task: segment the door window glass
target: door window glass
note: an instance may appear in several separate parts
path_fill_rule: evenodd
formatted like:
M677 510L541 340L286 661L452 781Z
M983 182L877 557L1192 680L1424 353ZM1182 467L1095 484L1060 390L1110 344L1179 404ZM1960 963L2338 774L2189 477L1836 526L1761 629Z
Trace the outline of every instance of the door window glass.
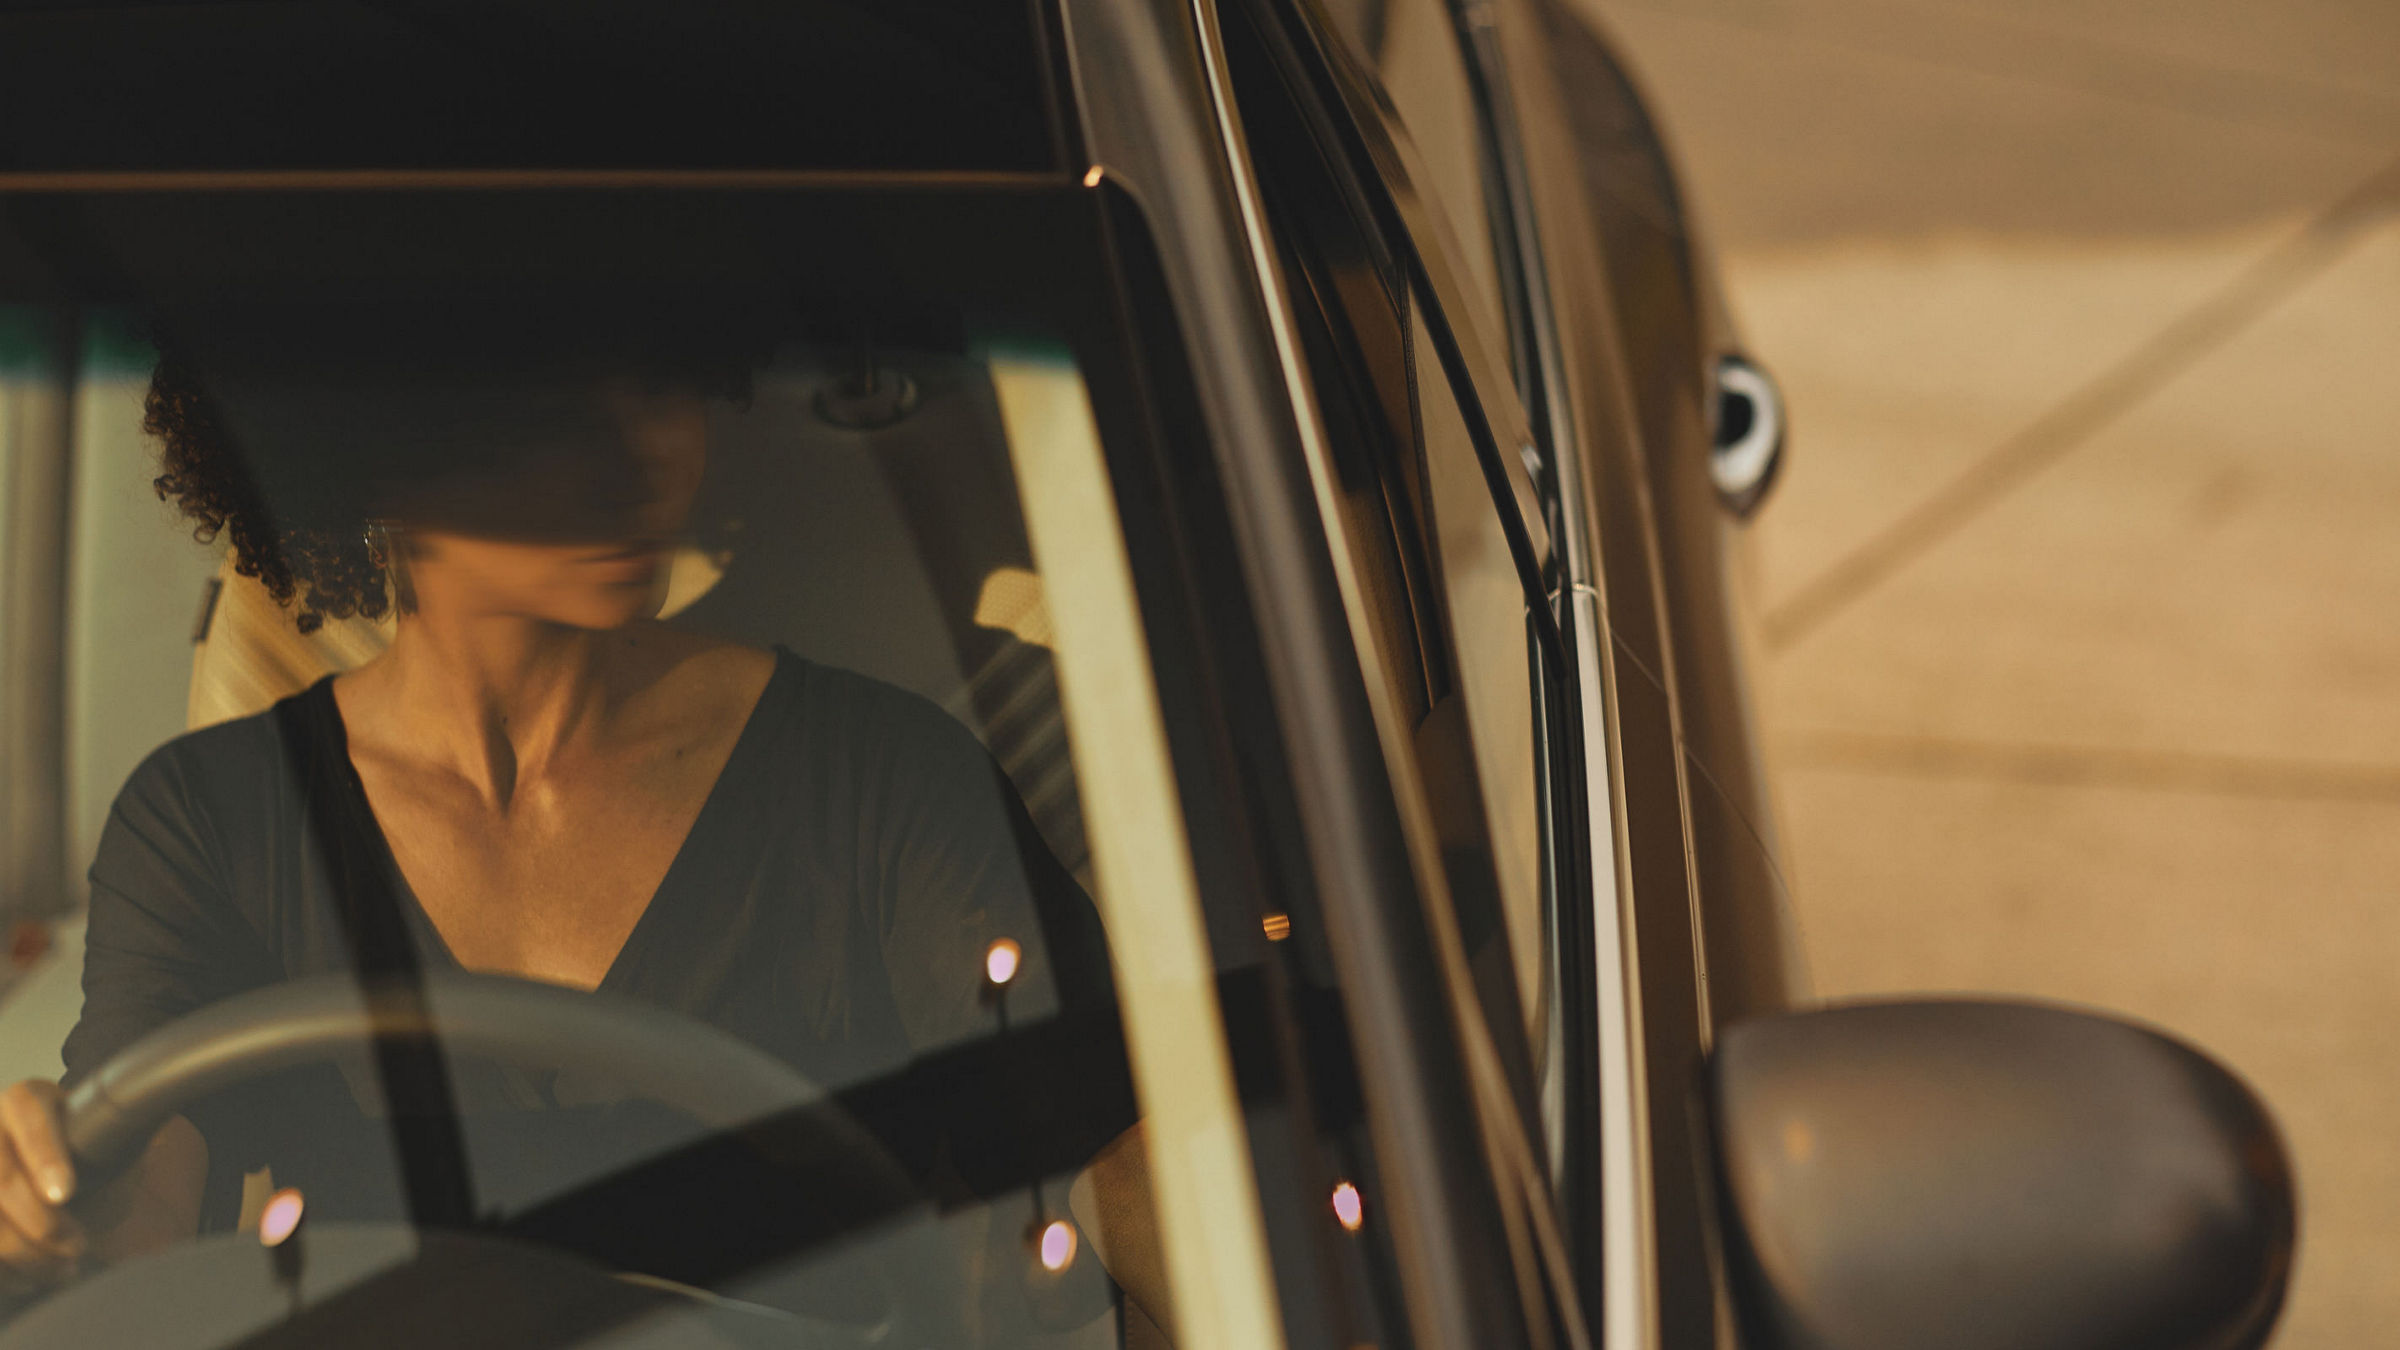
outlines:
M1481 119L1451 14L1445 0L1346 0L1328 7L1344 41L1378 78L1417 152L1426 181L1414 186L1432 202L1454 236L1461 255L1457 260L1474 314L1460 319L1474 324L1496 350L1506 351L1514 335L1507 315L1490 205L1499 181L1486 153Z
M1540 1015L1546 967L1542 838L1543 796L1540 790L1527 596L1462 409L1436 357L1421 307L1411 312L1411 352L1424 460L1460 694L1491 854L1502 932L1469 935L1470 959L1512 969L1521 1004L1529 1018ZM1478 970L1478 980L1498 979L1502 972Z
M1396 275L1343 162L1322 153L1286 103L1262 85L1243 96L1253 120L1252 141L1305 357L1310 365L1336 480L1340 526L1384 680L1411 731L1420 794L1430 812L1461 936L1474 966L1477 994L1531 1114L1538 1037L1529 1045L1526 1031L1543 1023L1543 834L1526 632L1527 600L1463 410L1435 352L1419 292Z

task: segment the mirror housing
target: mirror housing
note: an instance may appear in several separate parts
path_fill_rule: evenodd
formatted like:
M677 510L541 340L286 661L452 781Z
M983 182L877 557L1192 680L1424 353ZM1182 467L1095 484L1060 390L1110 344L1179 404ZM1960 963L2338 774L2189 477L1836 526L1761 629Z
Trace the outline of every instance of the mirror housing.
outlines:
M2294 1255L2295 1199L2288 1160L2266 1109L2227 1069L2169 1037L2105 1017L2032 1004L1956 1000L1856 1005L1756 1019L1720 1032L1706 1075L1727 1266L1751 1350L2244 1350L2261 1345L2280 1310Z

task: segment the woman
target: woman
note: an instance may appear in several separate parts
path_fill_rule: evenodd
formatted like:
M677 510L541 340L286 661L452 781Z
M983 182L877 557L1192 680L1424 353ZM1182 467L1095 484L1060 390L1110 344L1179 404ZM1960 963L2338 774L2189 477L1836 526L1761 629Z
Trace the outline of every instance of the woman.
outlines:
M706 466L710 402L743 398L755 347L722 312L510 304L214 310L167 323L144 426L164 447L158 488L312 628L328 616L396 619L386 653L257 715L176 739L146 760L118 797L93 866L83 1014L64 1051L70 1084L147 1031L243 990L320 972L460 968L648 999L742 1035L830 1085L860 1080L945 1042L994 1030L980 981L986 949L1006 937L1024 949L1012 1013L1109 996L1097 921L973 736L926 702L865 678L664 626L651 617ZM23 1081L0 1095L0 1264L32 1286L230 1221L246 1176L304 1181L314 1209L384 1203L331 1120L357 1108L329 1070L248 1090L246 1100L168 1123L132 1168L69 1216L78 1180L59 1140L59 1084ZM533 1125L491 1147L536 1173L590 1130L554 1128L580 1107L564 1084L507 1080L484 1094Z

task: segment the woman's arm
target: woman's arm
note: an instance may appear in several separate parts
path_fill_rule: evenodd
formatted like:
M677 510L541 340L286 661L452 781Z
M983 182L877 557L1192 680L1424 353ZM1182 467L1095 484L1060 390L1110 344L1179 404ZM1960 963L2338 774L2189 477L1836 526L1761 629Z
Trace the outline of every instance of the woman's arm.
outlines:
M985 943L1001 936L1019 940L1025 958L1010 997L1035 996L1012 1009L1046 1014L1111 1005L1115 998L1104 933L1095 905L1046 845L1006 775L966 730L944 717L898 776L907 847L897 855L899 922L887 924L887 960L904 1008L937 1018L928 1029L941 1039L996 1030L990 1012L975 999ZM1153 1201L1144 1127L1135 1120L1097 1153L1071 1186L1068 1206L1105 1270L1142 1314L1159 1328L1173 1327L1173 1307Z
M1008 1015L1025 1023L1076 1008L1104 1008L1113 1005L1113 979L1102 925L1092 901L1050 850L1008 777L972 733L928 702L897 694L878 714L890 719L880 733L887 759L872 832L882 852L869 871L880 878L886 907L879 918L887 972L910 1042L919 1052L997 1030L998 1020L984 986L987 951L1002 938L1017 944L1021 957L1008 991Z
M97 1070L122 1049L149 1032L256 982L260 948L246 919L234 910L224 859L209 811L227 809L225 786L197 778L217 770L238 775L268 746L234 740L244 733L228 727L171 742L137 767L112 806L91 867L81 1015L62 1050L67 1085ZM0 1212L15 1236L0 1232L0 1262L13 1250L32 1262L61 1255L58 1242L71 1235L77 1258L115 1262L194 1235L199 1227L208 1169L209 1147L193 1121L180 1115L164 1125L130 1166L83 1196L58 1131L62 1085L31 1079L0 1092L0 1127L10 1147L0 1164Z

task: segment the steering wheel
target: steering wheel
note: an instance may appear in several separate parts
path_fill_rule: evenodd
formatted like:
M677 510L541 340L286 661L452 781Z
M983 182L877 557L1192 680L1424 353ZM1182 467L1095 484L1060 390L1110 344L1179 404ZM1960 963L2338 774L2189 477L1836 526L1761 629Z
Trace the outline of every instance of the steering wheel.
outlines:
M214 1092L269 1073L399 1041L435 1042L446 1052L599 1076L715 1131L732 1131L797 1108L828 1107L827 1093L781 1061L713 1027L651 1005L500 977L441 974L402 986L365 987L345 976L312 977L230 998L153 1032L121 1051L66 1094L63 1132L87 1194L128 1162L165 1122ZM0 1335L0 1347L138 1343L181 1347L229 1343L300 1316L301 1291L266 1274L269 1256L252 1237L231 1235L184 1244L129 1263L56 1294ZM419 1232L402 1224L328 1224L307 1232L314 1284L351 1284L398 1261L433 1269L518 1269L527 1287L588 1289L560 1297L584 1312L631 1316L660 1295L654 1284L635 1295L597 1266L490 1233ZM919 1190L903 1165L875 1137L837 1108L809 1111L806 1150L778 1149L778 1159L890 1215L916 1206ZM891 1292L883 1322L845 1334L814 1318L804 1343L882 1341L933 1301ZM160 1334L126 1338L129 1301L154 1308ZM736 1316L734 1341L749 1344L762 1326ZM188 1305L192 1293L240 1305L198 1311ZM143 1291L171 1287L187 1294L167 1301ZM693 1216L697 1223L740 1219L722 1214ZM423 1307L424 1290L397 1305ZM351 1297L328 1287L324 1298Z

